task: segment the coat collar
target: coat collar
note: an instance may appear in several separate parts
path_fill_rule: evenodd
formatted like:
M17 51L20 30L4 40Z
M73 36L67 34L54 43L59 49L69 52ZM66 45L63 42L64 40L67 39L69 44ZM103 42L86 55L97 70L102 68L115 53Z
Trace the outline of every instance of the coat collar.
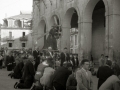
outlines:
M89 81L89 75L88 71L83 70L85 69L82 68L81 70L83 75L85 76L88 81ZM87 77L86 73L87 72L88 76Z

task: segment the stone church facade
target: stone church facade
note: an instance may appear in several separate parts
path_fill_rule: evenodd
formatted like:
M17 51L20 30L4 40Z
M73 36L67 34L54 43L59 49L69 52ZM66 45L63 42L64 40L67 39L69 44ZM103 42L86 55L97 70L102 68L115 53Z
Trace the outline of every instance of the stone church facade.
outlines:
M60 41L59 45L60 49L61 52L65 46L66 47L67 47L69 52L70 52L71 44L72 43L70 39L71 34L70 30L73 28L77 29L78 33L78 41L77 50L80 60L82 60L82 58L86 58L90 59L92 54L92 56L94 60L98 60L98 59L102 53L106 56L109 56L111 60L119 60L120 58L120 39L119 41L120 35L120 0L33 0L33 42L34 46L39 46L41 49L44 45L44 41L46 40L47 34L53 25L56 23L61 26L62 30L62 35L59 41Z

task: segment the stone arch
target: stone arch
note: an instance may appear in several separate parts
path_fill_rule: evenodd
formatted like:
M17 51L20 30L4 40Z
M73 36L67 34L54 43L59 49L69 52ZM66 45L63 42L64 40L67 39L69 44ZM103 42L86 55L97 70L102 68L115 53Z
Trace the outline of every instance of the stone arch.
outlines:
M42 17L38 25L38 29L37 38L37 46L41 49L44 47L46 39L46 36L44 35L47 31L47 26L46 19L43 17Z
M80 35L80 43L81 41L80 46L80 51L82 51L81 57L85 58L89 58L90 60L92 51L93 46L92 48L93 40L93 34L92 36L93 32L93 27L92 27L93 25L92 20L93 12L96 7L97 4L98 6L98 3L102 1L104 5L105 13L103 16L108 15L109 13L108 1L106 0L88 0L88 2L86 2L86 4L82 12L82 17L80 21L81 34ZM108 27L107 25L105 29L104 27L105 31L104 30L105 34L104 32L105 36L107 31L105 30L109 28ZM106 25L109 23L106 23L107 21L105 17L105 23ZM105 46L106 45L107 39L105 42ZM104 52L104 53L106 52L102 51L99 53ZM99 54L98 52L96 57L98 57L98 53ZM96 32L98 33L97 30ZM104 49L104 44L103 47ZM94 50L96 50L95 48ZM102 26L103 28L103 25ZM106 40L106 37L105 38Z
M53 16L57 16L58 20L59 18L59 22L61 25L61 18L59 12L55 11L51 14L50 18L50 22L51 20L53 17Z
M65 14L63 20L63 27L70 27L70 24L69 24L72 17L72 15L75 9L77 11L78 17L78 22L80 17L79 14L80 16L79 11L79 9L75 7L72 7L68 9L65 11Z
M63 20L63 28L64 27L66 27L66 24L69 25L67 24L69 23L64 23L65 20L66 22L65 18L66 20L66 16L68 19L72 17L72 15L73 12L71 11L76 10L77 11L78 17L78 22L80 19L80 12L78 7L71 7L67 9L66 8ZM70 17L67 17L67 14L70 14L71 16ZM67 21L67 22L68 22L69 21Z
M46 26L46 30L48 30L48 26L46 17L42 16L40 19L40 21L38 25L40 25L40 22L43 20L45 22Z
M70 35L71 23L72 17L74 13L76 13L78 17L77 21L78 19L77 23L78 25L79 17L79 11L77 7L71 7L65 11L65 14L63 18L62 31L63 29L62 40L63 38L62 43L62 49L65 47L69 48L68 49L69 52L70 50ZM76 10L76 8L77 8L77 9Z
M83 17L82 22L92 22L92 14L94 9L96 5L100 0L89 0L86 5L83 11ZM107 0L103 0L105 6L106 14L110 13L109 12L108 9L109 11L108 7L108 3Z
M51 25L52 27L55 23L55 21L54 16L55 16L57 21L56 22L60 25L61 25L61 21L59 13L56 12L52 13L52 14L49 20L49 25L51 29Z

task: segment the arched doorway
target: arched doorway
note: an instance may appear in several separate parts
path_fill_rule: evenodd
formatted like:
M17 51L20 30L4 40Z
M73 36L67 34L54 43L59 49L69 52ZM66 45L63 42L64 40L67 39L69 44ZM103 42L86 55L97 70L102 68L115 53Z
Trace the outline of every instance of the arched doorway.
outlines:
M106 0L89 0L86 4L86 5L83 12L83 16L81 22L81 31L80 40L81 38L80 43L81 41L80 45L80 49L81 55L79 56L83 57L81 59L85 58L90 59L91 59L91 54L93 58L93 59L97 61L101 54L105 54L103 53L107 52L105 55L107 55L108 52L108 48L105 48L105 46L108 47L108 38L107 36L108 32L108 28L107 26L108 22L105 17L105 12L107 15L108 11L108 4Z
M57 15L53 15L50 20L50 26L52 27L54 25L60 25L60 21Z
M105 20L105 6L103 1L101 0L96 4L96 5L93 11L92 18L92 22L93 20L92 25L92 45L91 54L94 60L98 60L100 56L100 55L105 53L105 26L106 28L105 22L106 18Z
M41 50L44 46L46 41L46 34L45 36L46 30L46 24L44 20L41 20L38 26L38 34L37 41L37 45Z
M63 28L62 26L63 30L63 38L62 36L63 40L62 42L64 42L62 44L63 46L61 47L65 48L63 47L67 47L70 52L73 53L78 53L78 13L76 9L75 8L71 8L69 9L68 9L65 15L63 22Z

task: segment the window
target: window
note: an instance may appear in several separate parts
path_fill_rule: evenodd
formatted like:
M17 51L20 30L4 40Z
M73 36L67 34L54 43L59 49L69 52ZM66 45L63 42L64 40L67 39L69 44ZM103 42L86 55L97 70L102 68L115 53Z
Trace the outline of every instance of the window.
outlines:
M25 36L25 32L23 32L23 38Z
M25 47L25 43L22 43L22 47Z
M12 43L9 43L9 47L12 47Z
M75 35L75 45L77 45L77 35Z
M9 35L10 40L12 37L12 32L10 30Z

